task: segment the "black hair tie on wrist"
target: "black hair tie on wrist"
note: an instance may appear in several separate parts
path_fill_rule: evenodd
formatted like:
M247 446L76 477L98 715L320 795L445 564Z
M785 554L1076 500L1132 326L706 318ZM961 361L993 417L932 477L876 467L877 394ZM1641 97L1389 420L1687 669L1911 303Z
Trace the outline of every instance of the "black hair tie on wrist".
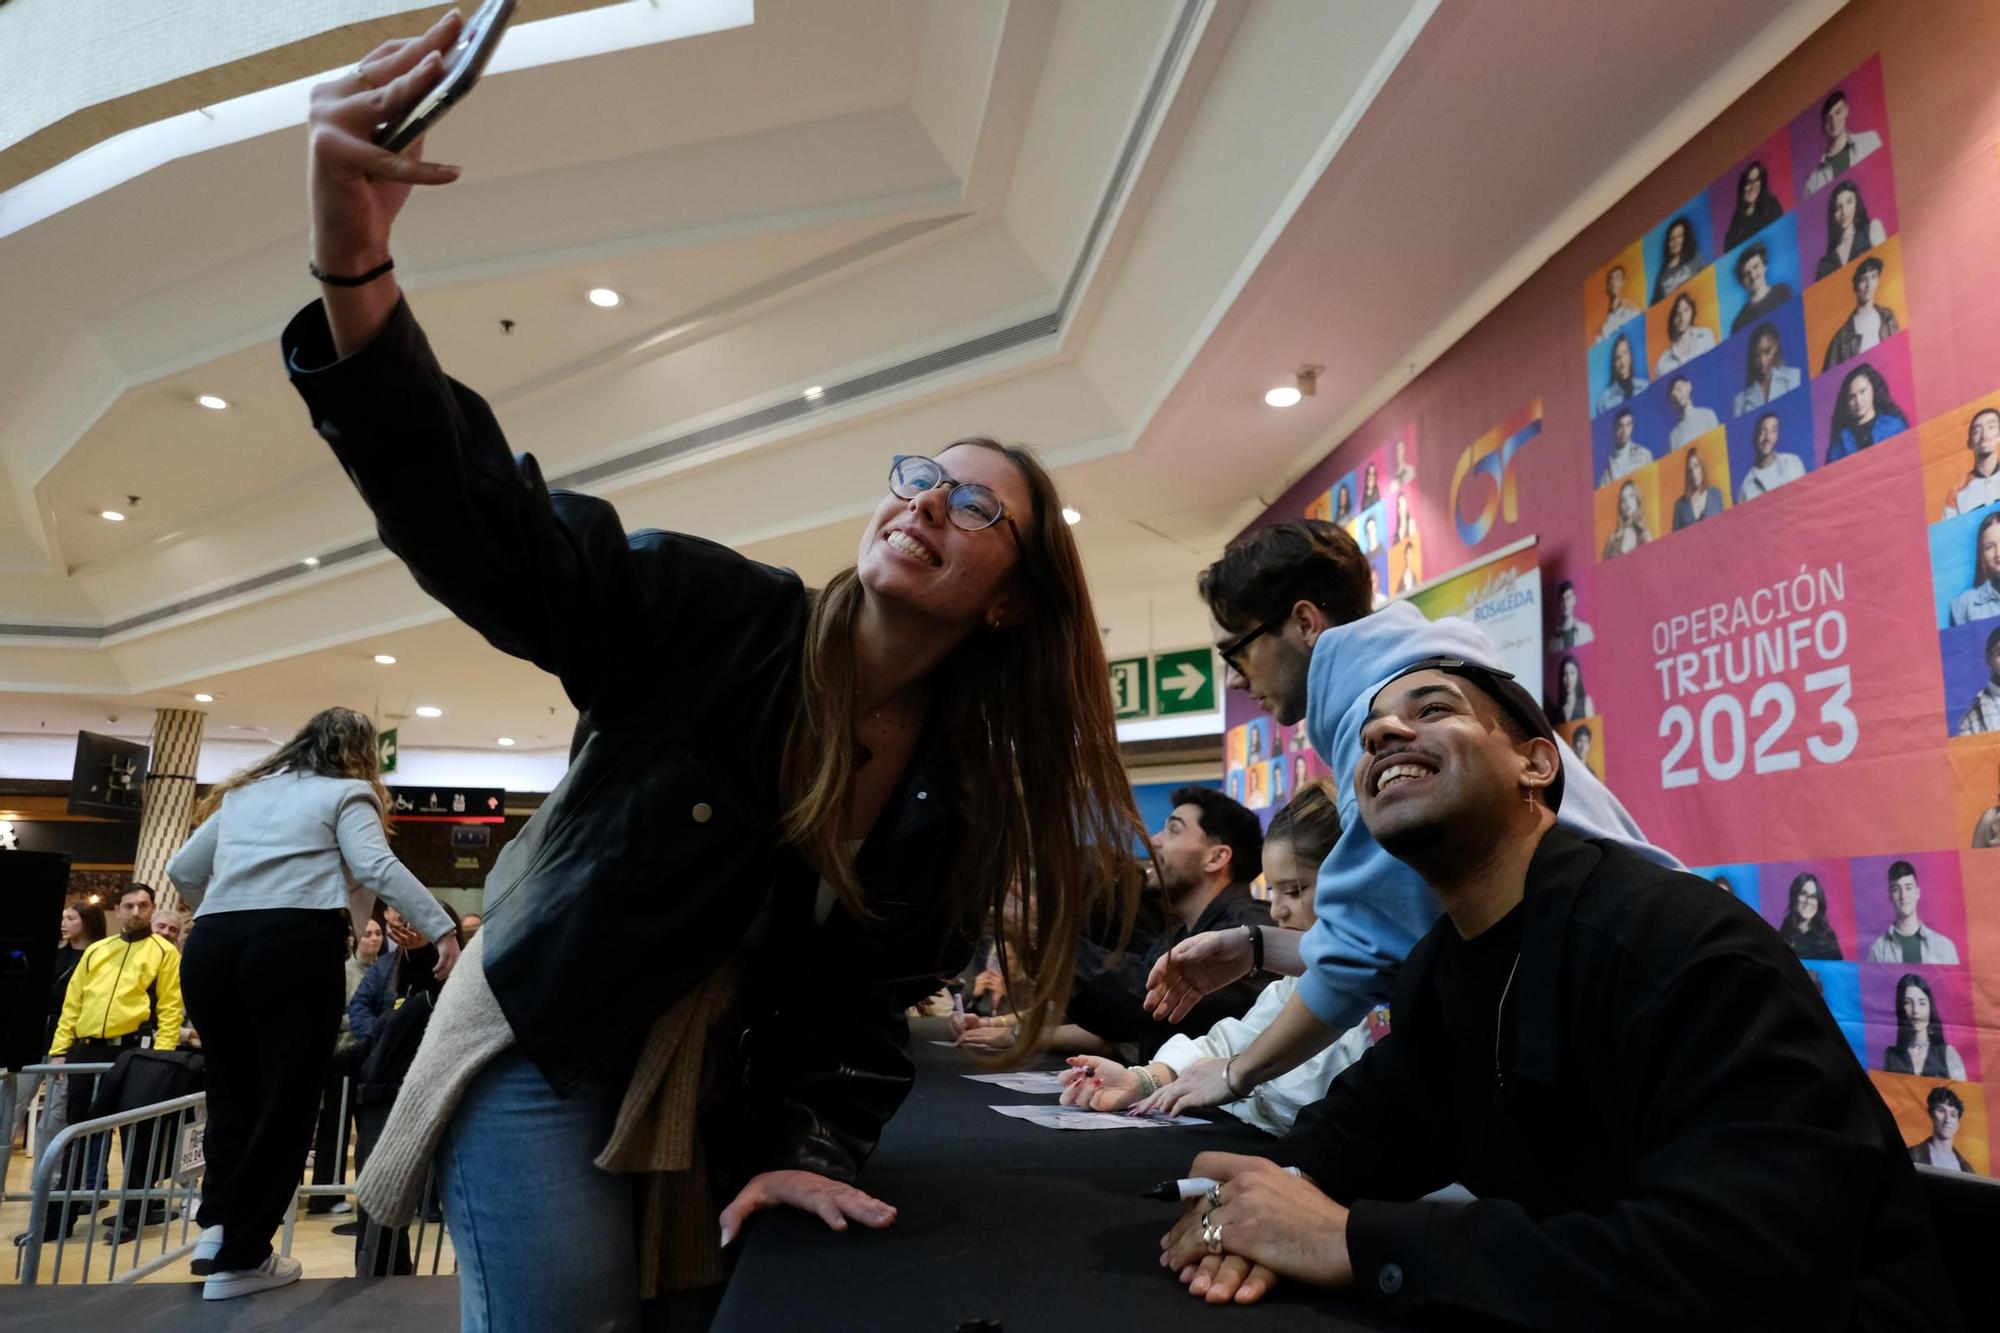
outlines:
M377 267L359 275L340 275L328 273L320 269L316 263L310 260L308 266L311 276L323 284L340 287L361 287L392 271L396 262L390 258Z

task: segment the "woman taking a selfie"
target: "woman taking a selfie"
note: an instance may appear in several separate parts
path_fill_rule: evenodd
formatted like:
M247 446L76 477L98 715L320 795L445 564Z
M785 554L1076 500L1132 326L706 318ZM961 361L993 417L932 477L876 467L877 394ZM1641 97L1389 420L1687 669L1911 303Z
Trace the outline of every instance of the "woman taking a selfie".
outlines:
M914 1079L903 1012L964 966L984 923L1020 961L1007 984L1031 1036L1063 1008L1077 932L1098 893L1114 892L1128 915L1137 880L1127 851L1143 833L1116 750L1107 670L1079 559L1051 479L1026 451L970 438L921 457L883 459L887 490L861 532L857 561L813 594L794 576L693 536L624 529L605 500L546 490L533 457L514 458L488 405L440 369L389 271L391 223L414 184L448 184L456 170L383 153L368 136L434 85L457 26L450 16L421 38L380 48L355 72L315 90L310 131L312 256L324 293L283 335L288 368L314 419L418 582L496 646L553 672L582 714L567 775L500 859L485 887L486 920L448 986L361 1185L361 1206L389 1224L408 1217L434 1152L460 1265L464 1328L632 1327L643 1296L711 1288L727 1277L722 1252L757 1209L783 1205L814 1212L833 1228L889 1226L896 1210L850 1184ZM998 912L1012 879L1035 886L1020 927ZM607 966L605 939L635 962Z

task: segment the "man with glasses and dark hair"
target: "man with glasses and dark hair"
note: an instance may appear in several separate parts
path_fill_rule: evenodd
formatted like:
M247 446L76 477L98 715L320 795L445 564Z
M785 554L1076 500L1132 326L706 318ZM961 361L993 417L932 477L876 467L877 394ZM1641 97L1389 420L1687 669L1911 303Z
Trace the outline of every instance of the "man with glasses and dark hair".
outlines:
M1260 968L1303 976L1300 986L1276 1021L1232 1062L1228 1101L1306 1061L1387 996L1395 970L1442 910L1438 898L1417 872L1382 850L1359 817L1351 784L1368 700L1380 683L1420 660L1443 656L1497 669L1499 650L1481 630L1462 618L1428 619L1406 602L1368 614L1362 559L1351 537L1332 523L1304 520L1267 526L1237 540L1198 580L1230 686L1250 694L1284 726L1306 719L1311 745L1341 781L1342 837L1322 865L1316 888L1316 923L1306 933L1264 931L1260 955L1240 931L1196 938L1175 946L1152 972L1147 1000L1156 1015L1170 1020L1185 1013L1202 995ZM1650 844L1622 806L1572 752L1562 751L1568 791L1561 822L1580 836L1615 840L1666 866L1678 867L1678 860Z

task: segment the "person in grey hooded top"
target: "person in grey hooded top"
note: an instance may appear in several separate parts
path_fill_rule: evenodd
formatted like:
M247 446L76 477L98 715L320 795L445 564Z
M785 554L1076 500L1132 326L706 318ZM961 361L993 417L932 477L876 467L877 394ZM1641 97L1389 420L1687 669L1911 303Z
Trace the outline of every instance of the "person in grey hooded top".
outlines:
M1495 670L1502 668L1498 647L1471 622L1454 617L1431 622L1406 601L1370 613L1366 559L1346 531L1325 521L1304 520L1267 526L1240 538L1198 578L1230 687L1248 692L1284 726L1306 720L1309 740L1339 783L1343 834L1321 867L1315 891L1316 923L1293 943L1271 929L1255 942L1241 929L1176 945L1152 970L1146 1005L1167 1020L1257 966L1302 978L1285 1010L1252 1044L1221 1068L1190 1069L1202 1086L1182 1089L1181 1107L1231 1103L1310 1058L1388 995L1397 968L1443 909L1421 877L1377 845L1360 818L1353 782L1368 701L1382 684L1416 661L1447 656ZM1566 791L1559 822L1582 838L1618 841L1662 865L1680 869L1679 860L1651 843L1619 802L1567 747L1562 747Z

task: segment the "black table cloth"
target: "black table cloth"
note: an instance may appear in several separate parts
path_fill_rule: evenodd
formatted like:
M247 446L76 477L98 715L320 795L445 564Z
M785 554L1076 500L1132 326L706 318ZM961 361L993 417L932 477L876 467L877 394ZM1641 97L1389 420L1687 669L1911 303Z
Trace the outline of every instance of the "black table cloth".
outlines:
M941 1022L913 1023L920 1076L858 1184L899 1209L898 1221L885 1231L830 1232L817 1218L788 1209L759 1212L746 1227L736 1270L712 1328L715 1333L928 1330L950 1333L967 1321L990 1318L1012 1333L1093 1333L1142 1327L1153 1333L1278 1329L1391 1330L1406 1327L1371 1314L1344 1297L1284 1284L1257 1306L1218 1308L1193 1298L1158 1262L1158 1241L1179 1214L1180 1205L1137 1197L1146 1186L1184 1174L1195 1154L1209 1149L1258 1155L1275 1140L1226 1116L1202 1127L1060 1132L1000 1115L990 1105L1054 1102L961 1077L981 1070L966 1053L929 1043L943 1034Z

